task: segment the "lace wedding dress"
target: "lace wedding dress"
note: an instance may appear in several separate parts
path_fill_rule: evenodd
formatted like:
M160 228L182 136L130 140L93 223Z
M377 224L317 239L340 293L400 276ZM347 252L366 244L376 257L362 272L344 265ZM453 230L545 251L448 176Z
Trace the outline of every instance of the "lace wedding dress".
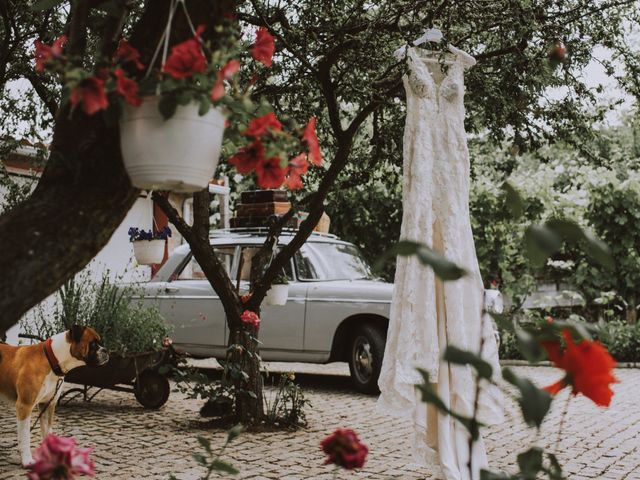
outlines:
M469 157L464 126L464 70L476 63L467 53L451 47L455 53L453 61L444 72L438 63L427 64L420 58L417 50L408 47L409 72L404 79L407 101L407 114L404 138L403 216L401 238L425 243L469 272L461 280L442 283L429 267L423 266L416 257L398 257L389 329L379 384L381 392L377 407L381 412L411 418L415 426L414 455L417 464L440 466L439 475L448 480L479 479L479 469L488 464L481 439L473 452L473 477L468 474L468 436L463 426L422 402L414 386L423 380L415 368L425 369L439 394L453 411L470 416L474 411L475 381L471 368L440 363L441 356L447 344L478 352L483 337L482 355L493 367L496 373L499 369L497 346L490 317L482 315L484 293L471 229L468 204L470 175ZM496 387L484 381L478 403L479 420L486 424L502 422L502 398Z

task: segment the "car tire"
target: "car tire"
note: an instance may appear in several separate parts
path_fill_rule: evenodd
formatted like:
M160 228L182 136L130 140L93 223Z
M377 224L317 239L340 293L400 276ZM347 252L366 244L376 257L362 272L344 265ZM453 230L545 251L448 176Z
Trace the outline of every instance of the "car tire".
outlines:
M385 346L386 338L385 332L381 328L368 324L358 326L353 335L349 345L348 356L348 360L352 381L356 389L361 392L371 394L375 394L379 393L378 384L377 384L381 369Z

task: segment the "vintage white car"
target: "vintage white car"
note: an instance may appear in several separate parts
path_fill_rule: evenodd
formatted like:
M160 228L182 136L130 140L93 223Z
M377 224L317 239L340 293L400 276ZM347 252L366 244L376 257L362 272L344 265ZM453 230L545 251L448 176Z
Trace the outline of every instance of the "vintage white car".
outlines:
M329 234L313 233L285 271L290 280L288 301L282 306L263 305L259 337L263 344L260 348L263 360L325 363L339 361L348 362L355 387L362 392L375 392L383 357L393 285L377 279L354 245ZM143 286L146 301L157 305L165 319L174 327L173 339L176 346L195 356L224 358L228 334L224 311L220 301L185 244L175 249L154 278ZM220 259L224 262L232 279L240 279L240 291L248 290L249 262L239 262L241 257L261 246L266 239L264 229L214 231L211 237L211 243ZM279 239L279 245L287 244L296 232L284 232ZM242 272L237 273L242 263Z

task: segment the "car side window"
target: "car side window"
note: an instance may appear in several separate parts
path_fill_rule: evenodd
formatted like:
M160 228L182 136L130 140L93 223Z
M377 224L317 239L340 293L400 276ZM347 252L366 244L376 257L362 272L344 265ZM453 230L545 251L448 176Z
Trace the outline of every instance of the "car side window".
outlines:
M260 247L254 246L247 246L242 248L241 259L240 263L241 267L241 274L240 279L243 281L250 281L251 267L251 261L254 255L259 251ZM289 279L293 279L291 263L289 261L284 268L284 272ZM233 279L234 281L237 279Z
M304 248L297 252L294 256L294 261L298 277L301 280L314 280L318 279L318 274L309 255L310 251Z
M186 262L177 277L178 280L200 280L207 279L202 269L193 255L191 255L190 259ZM224 265L228 274L231 274L231 270L235 254L235 247L232 246L228 247L217 247L213 249L218 258Z

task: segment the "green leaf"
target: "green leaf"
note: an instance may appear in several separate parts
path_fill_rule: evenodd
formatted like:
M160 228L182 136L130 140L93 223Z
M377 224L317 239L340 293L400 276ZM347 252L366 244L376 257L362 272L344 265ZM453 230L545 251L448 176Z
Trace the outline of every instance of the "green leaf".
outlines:
M515 334L518 341L519 348L524 357L529 361L533 363L539 362L545 358L544 352L537 339L532 334L521 328L515 328Z
M532 447L532 448L518 455L517 458L518 464L520 468L520 472L525 480L535 480L538 474L543 468L543 450L537 447Z
M40 0L31 6L31 11L42 11L51 9L63 3L66 0Z
M207 459L201 454L196 453L192 454L192 456L196 461L198 463L201 465L205 466L208 464Z
M487 312L493 319L496 323L499 328L506 331L513 333L515 328L514 323L510 315L500 314L492 312Z
M193 99L193 95L192 91L188 90L182 90L178 93L177 98L177 103L180 105L188 105L191 101Z
M586 250L587 255L602 266L611 270L615 268L615 263L609 246L595 237L589 232L583 232L586 243L585 252Z
M242 424L238 424L230 429L227 433L227 442L229 443L231 442L241 434L244 430L244 428Z
M483 425L475 419L461 415L449 409L439 396L430 381L428 372L422 369L418 368L418 372L423 376L423 383L415 386L421 393L423 402L434 405L438 410L451 416L463 425L470 433L471 437L476 441L479 437L479 428Z
M444 353L443 359L450 363L461 365L471 365L477 372L479 377L490 380L493 372L492 366L478 355L476 353L469 351L460 349L454 346L448 345Z
M376 262L376 269L380 270L386 261L397 256L417 256L419 261L424 265L430 266L438 277L444 281L457 280L466 274L465 270L460 267L426 245L421 243L411 241L401 240L383 254L380 259Z
M199 106L198 112L199 116L203 116L209 112L211 106L211 102L210 99L206 97L202 97L200 101Z
M545 227L538 225L530 225L525 232L525 244L527 256L535 266L543 266L548 258L562 247L562 239L557 233Z
M173 95L164 95L159 102L158 107L159 110L165 120L169 119L174 115L178 105L176 99Z
M563 480L563 475L561 466L557 459L556 455L547 452L547 457L549 458L550 466L546 471L550 479L551 480Z
M232 475L236 475L241 472L232 465L224 461L219 459L215 459L211 464L211 469L215 471L219 471L227 473Z
M211 444L210 440L204 437L198 435L197 439L201 446L209 453L211 453Z
M503 368L503 378L508 382L518 388L520 395L518 402L521 408L524 419L527 424L539 428L548 412L552 402L552 396L547 392L536 387L529 379L520 377L512 370L508 368Z
M511 215L514 219L521 217L524 211L524 207L522 199L518 191L506 180L502 185L502 190L505 191L505 198L507 206L510 211Z

